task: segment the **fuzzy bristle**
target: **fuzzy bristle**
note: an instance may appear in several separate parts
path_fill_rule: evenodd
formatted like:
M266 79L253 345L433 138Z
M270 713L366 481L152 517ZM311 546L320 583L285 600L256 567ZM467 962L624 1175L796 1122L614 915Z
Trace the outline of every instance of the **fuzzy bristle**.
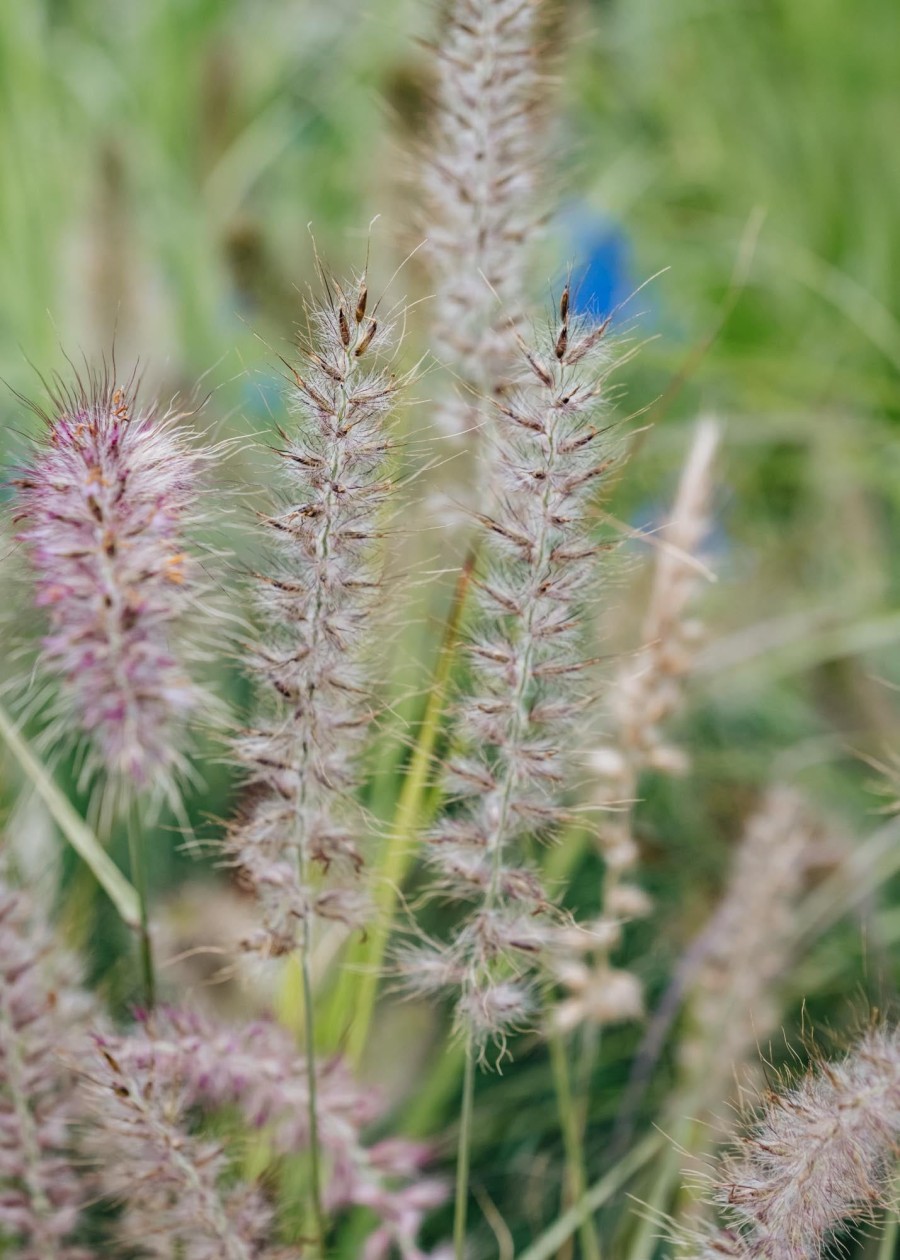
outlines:
M347 289L327 284L325 299L311 311L312 332L288 398L298 425L280 450L285 502L264 519L273 543L270 564L258 578L256 594L265 628L258 642L249 649L248 664L259 685L265 711L255 727L238 740L235 754L251 775L244 806L227 839L228 852L250 882L264 909L264 929L249 945L275 956L296 949L313 917L358 924L367 912L354 878L363 862L358 840L363 829L352 803L356 756L374 714L364 659L372 643L379 598L379 534L390 490L388 418L403 382L390 372L388 357L395 348L394 320L370 308L364 280Z
M437 892L473 906L436 962L420 950L406 951L401 960L413 988L444 973L460 991L458 1018L481 1048L530 1020L535 1006L527 976L541 953L549 901L537 870L529 866L528 851L533 840L552 835L564 817L572 735L580 715L579 681L585 669L582 608L593 589L599 550L589 532L586 507L612 461L604 429L596 423L608 357L604 336L607 326L573 320L564 298L557 318L535 347L519 344L526 381L496 410L497 442L492 467L492 511L478 516L484 564L470 646L471 685L459 706L460 753L450 763L448 786L458 806L433 832L430 859L438 874Z
M705 1260L726 1256L749 1260L817 1260L835 1230L868 1216L887 1194L900 1134L900 1033L896 1028L880 1027L868 1032L841 1062L819 1064L793 1087L768 1093L758 1122L719 1171L715 1196L727 1219L725 1226L693 1250Z
M72 1128L75 1113L71 1075L64 1063L64 1055L74 1051L88 1008L71 960L56 949L25 894L10 887L0 876L0 1184L0 1252L5 1243L15 1243L21 1260L82 1260L86 1253L69 1241L88 1195L74 1165Z
M439 409L438 425L457 435L476 427L490 411L484 401L500 394L517 376L516 330L521 328L530 240L538 217L534 207L535 173L539 147L536 109L539 81L537 69L537 5L531 0L455 0L448 13L446 29L435 55L438 82L434 134L423 159L428 207L427 248L435 285L434 350L453 371L461 389Z
M79 729L89 738L88 769L104 771L116 784L138 788L176 781L185 768L183 753L185 722L203 706L205 697L186 669L181 633L189 613L197 607L201 568L188 540L197 515L202 455L194 451L176 417L139 404L133 390L99 379L70 392L61 388L44 415L46 428L16 481L19 536L27 551L35 579L37 604L48 611L50 634L43 640L42 663L61 680L54 720L66 734Z

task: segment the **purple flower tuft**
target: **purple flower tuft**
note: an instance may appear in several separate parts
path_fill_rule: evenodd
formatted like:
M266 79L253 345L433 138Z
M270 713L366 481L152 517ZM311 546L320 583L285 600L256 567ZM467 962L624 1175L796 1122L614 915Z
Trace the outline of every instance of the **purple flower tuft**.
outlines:
M57 954L23 893L10 889L0 876L0 1253L11 1240L21 1248L14 1253L26 1260L43 1260L50 1255L65 1260L77 1260L85 1254L66 1241L74 1228L86 1194L66 1153L70 1144L71 1084L59 1053L70 1045L71 1035L85 1013L85 1004L67 957Z
M119 781L142 787L155 780L176 777L183 767L179 736L185 720L198 707L202 694L186 673L177 645L177 631L197 596L197 566L185 551L185 531L196 519L200 455L192 451L174 415L138 407L133 387L118 388L105 378L74 390L59 390L52 399L53 414L42 413L48 429L35 448L29 465L17 479L19 538L27 548L36 583L36 603L49 612L50 632L43 641L43 664L64 681L56 706L60 727L80 727L90 740L89 772L102 768Z

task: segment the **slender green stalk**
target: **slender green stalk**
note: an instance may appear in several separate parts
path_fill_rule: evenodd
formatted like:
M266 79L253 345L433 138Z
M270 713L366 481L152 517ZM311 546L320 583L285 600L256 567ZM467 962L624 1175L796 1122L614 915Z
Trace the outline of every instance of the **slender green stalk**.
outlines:
M885 1215L882 1234L875 1260L895 1260L898 1253L897 1246L900 1235L900 1213L897 1206L897 1194L900 1189L900 1165L898 1165L892 1183L890 1199L890 1206Z
M876 1260L896 1260L898 1235L900 1231L900 1224L896 1211L893 1211L885 1221L883 1233L879 1245Z
M472 1120L474 1109L475 1057L471 1032L468 1037L462 1095L456 1178L456 1192L454 1218L454 1260L465 1260L466 1236Z
M320 1152L317 1106L317 1084L315 1054L315 1040L314 999L310 967L307 935L309 929L307 924L301 958L303 985L304 1023L307 1078L310 1169L310 1194L315 1231L315 1255L321 1259L325 1254L327 1223L322 1202Z
M460 573L444 632L442 643L417 741L404 777L389 835L374 880L375 916L365 940L351 948L333 1006L342 1019L344 1011L353 1010L354 1017L347 1044L347 1056L357 1065L365 1051L398 894L412 861L414 840L422 825L423 814L428 812L426 803L435 747L440 732L448 685L475 559L474 551L466 560Z
M136 802L132 801L127 807L127 819L126 823L131 873L139 904L139 952L145 1003L149 1011L156 1005L156 979L149 925L149 903L143 847L143 836Z
M672 1202L680 1183L684 1156L684 1146L689 1139L689 1129L695 1122L685 1118L680 1126L669 1134L669 1142L649 1191L642 1201L644 1210L638 1218L634 1235L629 1246L629 1260L650 1260L657 1250L660 1234L660 1222L669 1218Z
M566 1159L566 1191L570 1202L578 1202L583 1198L586 1188L586 1171L584 1157L584 1126L574 1100L564 1040L560 1033L552 1031L549 1038L550 1056ZM600 1260L601 1251L595 1225L591 1215L587 1213L579 1224L578 1231L584 1260Z
M636 1146L564 1213L519 1256L516 1260L552 1260L559 1249L578 1229L585 1216L594 1213L625 1185L633 1174L640 1170L657 1152L665 1140L662 1134L652 1133Z

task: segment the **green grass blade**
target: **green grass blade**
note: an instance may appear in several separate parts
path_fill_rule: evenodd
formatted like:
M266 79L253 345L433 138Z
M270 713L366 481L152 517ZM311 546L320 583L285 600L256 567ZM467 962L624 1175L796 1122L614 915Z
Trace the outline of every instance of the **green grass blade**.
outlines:
M124 923L133 929L140 925L140 906L136 891L111 860L91 830L62 793L6 711L0 705L0 733L22 769L37 791L65 837L92 872L115 906Z
M552 1260L558 1250L579 1228L583 1221L605 1203L642 1167L656 1154L665 1139L662 1134L653 1133L632 1149L626 1156L598 1181L569 1209L519 1256L516 1260Z
M347 1051L351 1062L358 1064L366 1046L383 964L400 889L413 861L416 839L426 814L434 750L439 735L449 681L474 563L474 555L470 555L460 573L449 614L426 708L414 750L404 777L394 816L378 868L374 872L375 903L373 925L364 939L350 945L334 1000L337 1013L353 1011L353 1024L349 1032Z

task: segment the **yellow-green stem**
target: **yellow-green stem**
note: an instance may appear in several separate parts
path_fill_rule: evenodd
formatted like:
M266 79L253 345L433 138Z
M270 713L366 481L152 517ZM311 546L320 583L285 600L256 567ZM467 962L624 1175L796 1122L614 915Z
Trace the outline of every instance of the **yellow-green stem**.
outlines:
M456 1192L454 1216L454 1260L465 1260L467 1214L469 1187L469 1174L471 1147L471 1134L474 1105L475 1057L471 1033L466 1048L466 1057L461 1106L456 1179Z
M445 630L424 716L399 796L395 814L374 884L375 915L365 941L351 948L344 971L344 979L338 987L335 1003L337 1011L352 1010L355 1016L347 1044L348 1058L357 1065L365 1050L398 895L412 860L414 839L421 826L436 742L438 738L454 654L475 559L471 552L460 573Z
M885 1215L883 1231L879 1244L876 1260L896 1260L898 1237L900 1233L900 1212L897 1207L897 1194L900 1189L900 1165L898 1165L893 1179L892 1192L889 1197L890 1206Z
M137 892L111 860L94 834L55 783L15 723L4 708L0 705L0 734L39 795L64 836L88 867L115 906L124 923L130 927L138 927L140 920L140 908Z
M127 826L129 854L132 881L137 893L139 905L139 952L145 1003L148 1010L152 1010L156 1003L156 988L155 971L149 925L149 906L142 832L136 803L132 802L128 807Z
M560 1033L552 1031L549 1038L550 1056L566 1161L566 1188L570 1203L577 1203L583 1198L586 1188L586 1173L584 1157L584 1124L578 1113L572 1090L565 1043ZM601 1260L600 1245L592 1215L588 1212L580 1222L578 1230L584 1260Z
M301 957L303 984L303 995L308 1108L310 1180L310 1194L315 1232L314 1255L321 1260L325 1254L327 1225L322 1202L319 1133L317 1106L317 1083L315 1049L314 997L310 970L308 941L305 934Z

